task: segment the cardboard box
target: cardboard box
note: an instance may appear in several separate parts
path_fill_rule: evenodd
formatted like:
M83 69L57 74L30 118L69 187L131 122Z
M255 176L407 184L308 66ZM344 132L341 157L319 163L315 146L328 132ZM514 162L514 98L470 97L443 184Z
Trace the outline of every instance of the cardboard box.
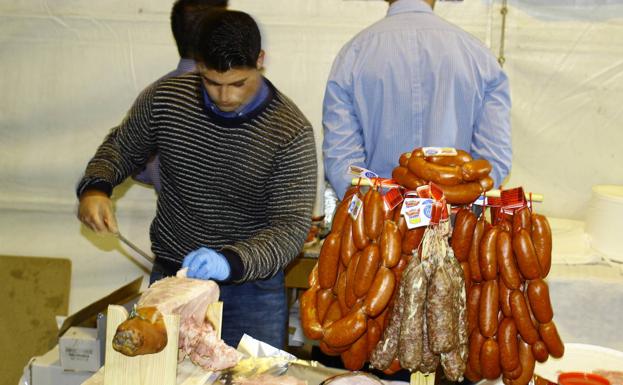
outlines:
M97 329L93 328L78 327L74 326L69 328L59 340L60 358L61 365L64 370L96 372L101 366L100 353L100 343L98 339Z
M90 372L80 372L64 371L60 364L59 347L57 344L52 350L41 356L34 357L29 364L30 382L31 385L80 385L94 374Z

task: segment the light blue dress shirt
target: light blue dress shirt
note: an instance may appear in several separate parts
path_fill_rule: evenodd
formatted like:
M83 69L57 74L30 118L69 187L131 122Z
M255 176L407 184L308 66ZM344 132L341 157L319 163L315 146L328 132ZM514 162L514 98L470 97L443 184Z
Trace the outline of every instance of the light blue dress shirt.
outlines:
M397 166L400 154L422 146L445 146L466 150L475 158L486 158L493 166L492 177L497 187L506 176L511 167L510 95L507 77L488 48L470 34L434 15L429 5L420 0L398 0L390 6L386 17L362 31L343 47L334 61L325 92L323 108L323 122L324 132L323 151L326 176L340 198L350 185L349 164L361 166L371 170L383 177L391 177L392 170Z

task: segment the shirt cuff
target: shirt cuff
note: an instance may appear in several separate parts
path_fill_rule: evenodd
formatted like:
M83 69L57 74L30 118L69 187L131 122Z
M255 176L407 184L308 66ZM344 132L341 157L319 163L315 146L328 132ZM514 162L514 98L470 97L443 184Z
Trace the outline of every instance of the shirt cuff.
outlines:
M219 251L226 259L230 266L230 273L229 277L224 282L236 282L242 279L244 272L244 266L240 257L236 252L230 249L223 249Z

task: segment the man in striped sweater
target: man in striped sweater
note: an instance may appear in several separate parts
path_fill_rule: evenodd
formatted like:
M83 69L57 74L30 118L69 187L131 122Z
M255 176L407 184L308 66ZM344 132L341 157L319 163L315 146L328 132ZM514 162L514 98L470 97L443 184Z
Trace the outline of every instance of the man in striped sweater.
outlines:
M157 211L150 230L153 251L156 257L151 280L174 274L184 265L190 277L220 281L224 308L222 336L226 343L236 346L243 332L279 348L284 347L287 315L283 269L300 251L309 228L316 181L316 164L314 138L311 125L294 103L272 85L261 73L264 58L259 30L254 20L244 12L220 11L210 15L203 21L198 35L196 60L198 72L164 80L149 87L141 93L120 125L112 130L89 163L77 189L79 200L78 218L87 226L97 232L117 233L117 226L110 197L112 191L155 151L159 152L162 189L158 196Z

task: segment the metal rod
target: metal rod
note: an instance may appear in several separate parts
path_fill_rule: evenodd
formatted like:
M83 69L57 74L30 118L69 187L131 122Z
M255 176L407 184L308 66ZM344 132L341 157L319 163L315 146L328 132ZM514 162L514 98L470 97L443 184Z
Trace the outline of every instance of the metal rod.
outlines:
M140 248L126 238L119 232L118 231L115 235L118 239L132 249L142 257L152 264L154 263L154 257L145 252Z

